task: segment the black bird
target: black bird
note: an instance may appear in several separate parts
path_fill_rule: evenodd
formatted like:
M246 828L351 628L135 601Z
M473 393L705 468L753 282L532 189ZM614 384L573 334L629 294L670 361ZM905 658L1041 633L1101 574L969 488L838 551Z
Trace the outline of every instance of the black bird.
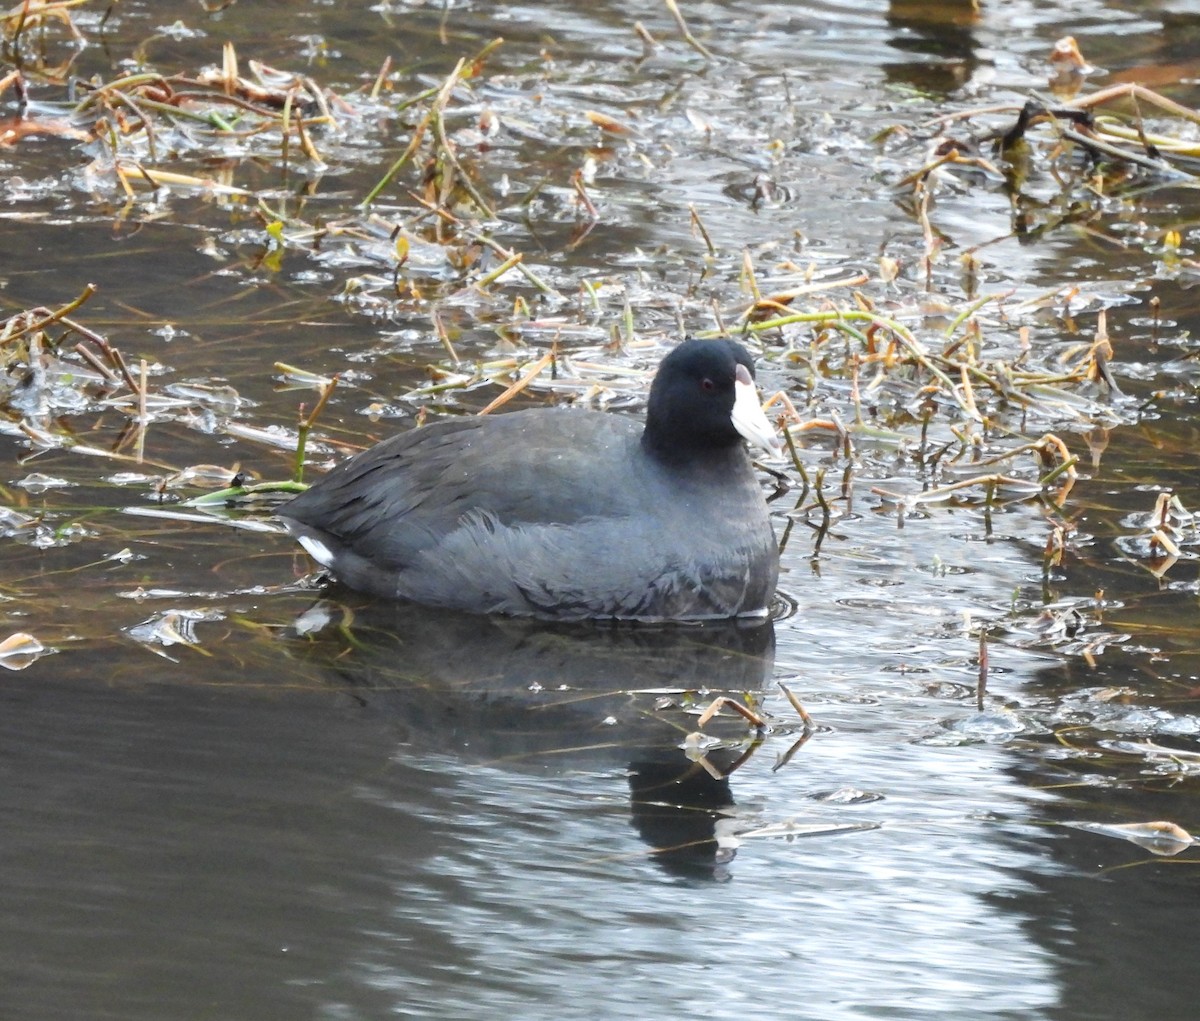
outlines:
M566 408L531 409L493 416L445 419L390 438L342 463L279 511L287 527L314 558L345 585L379 595L461 610L559 619L615 619L685 621L766 616L777 578L779 557L764 498L742 439L774 451L781 443L759 404L749 352L730 340L685 340L664 358L651 386L644 428L629 416Z

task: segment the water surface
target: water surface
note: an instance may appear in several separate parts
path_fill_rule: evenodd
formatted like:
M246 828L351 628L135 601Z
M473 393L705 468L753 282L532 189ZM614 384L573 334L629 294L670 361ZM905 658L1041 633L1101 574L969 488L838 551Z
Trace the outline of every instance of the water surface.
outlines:
M626 304L641 338L713 327L712 304L737 305L743 249L770 275L875 273L882 253L903 264L901 292L918 278L923 233L897 181L920 164L919 145L876 138L899 124L918 137L933 117L1043 90L1051 44L1069 32L1109 82L1142 78L1195 105L1194 13L1187 4L986 3L976 19L952 4L683 4L712 61L686 46L665 9L614 4L234 4L212 15L191 4L125 2L72 71L107 78L142 61L165 71L217 64L221 43L349 94L368 87L389 55L396 69L374 115L324 143L324 167L229 157L230 178L268 204L167 189L133 201L83 170L95 153L53 134L0 150L3 294L9 310L66 302L91 281L99 291L80 314L182 404L154 413L143 466L59 448L33 453L15 420L0 426L5 504L31 517L2 541L0 635L29 631L54 650L0 686L0 843L8 907L0 916L0 1008L13 1018L447 1018L739 1017L1192 1018L1190 935L1198 924L1193 851L1169 858L1077 824L1170 821L1196 832L1196 570L1189 551L1161 580L1151 573L1144 524L1162 488L1194 506L1194 274L1165 265L1158 238L1173 228L1194 244L1195 190L1182 180L1098 202L1090 216L1022 236L1000 186L946 187L931 216L952 254L979 245L984 287L1030 297L1078 284L1083 332L1105 306L1122 391L1107 426L1051 423L1083 457L1080 481L1060 516L1036 502L964 502L901 515L873 489L919 490L922 472L903 448L862 440L852 459L823 432L800 436L802 462L825 476L837 513L825 530L798 486L771 504L784 545L779 619L763 632L557 630L383 608L303 582L311 566L282 534L126 513L174 509L154 492L167 469L208 463L285 477L293 444L248 438L247 427L290 429L313 391L280 388L276 361L344 376L314 441L316 462L411 424L417 409L476 411L499 392L489 385L411 396L448 357L430 319L435 308L467 363L560 342L581 361L598 360ZM410 137L397 99L438 85L456 64L501 34L506 39L453 128L468 132L487 108L504 128L474 155L503 204L494 232L566 296L557 302L522 284L467 298L438 246L413 246L411 270L421 296L388 294L389 231L289 246L277 266L265 259L267 213L308 223L348 218ZM761 744L728 712L712 724L711 773L682 747L701 707L718 692L753 692L773 719ZM761 379L816 414L850 407L844 380L814 381L769 341ZM84 409L57 418L91 447L131 452L122 413ZM590 157L600 222L587 226L569 182ZM179 137L179 172L218 173L224 161ZM1068 347L1061 302L1048 302L1034 340ZM1043 547L1063 519L1074 535L1063 565L1044 571ZM530 301L532 325L511 344L502 335L517 293ZM801 723L775 685L784 680L817 723L800 749ZM62 95L47 84L30 89L33 113L62 114ZM979 623L990 631L988 692L977 704ZM382 224L413 214L399 187L377 203ZM619 386L592 402L636 414L638 389ZM931 290L965 301L951 255ZM586 110L626 122L630 137L604 138ZM621 371L643 372L650 350L610 356ZM660 45L647 55L631 23L636 15ZM710 254L688 209L693 206L716 242ZM34 471L68 485L18 487ZM764 173L776 188L764 204L753 197ZM595 286L599 308L589 312L579 281Z

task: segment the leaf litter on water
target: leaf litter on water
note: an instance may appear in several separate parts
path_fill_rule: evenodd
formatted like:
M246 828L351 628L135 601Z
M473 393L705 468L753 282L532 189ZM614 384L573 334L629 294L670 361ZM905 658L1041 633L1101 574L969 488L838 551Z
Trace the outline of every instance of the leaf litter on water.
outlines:
M1172 822L1160 821L1124 824L1113 824L1094 822L1070 822L1065 824L1071 828L1126 840L1156 855L1165 857L1177 855L1195 845L1196 841L1185 829Z
M27 668L49 651L35 636L24 632L16 632L0 642L0 667L12 671L18 671Z

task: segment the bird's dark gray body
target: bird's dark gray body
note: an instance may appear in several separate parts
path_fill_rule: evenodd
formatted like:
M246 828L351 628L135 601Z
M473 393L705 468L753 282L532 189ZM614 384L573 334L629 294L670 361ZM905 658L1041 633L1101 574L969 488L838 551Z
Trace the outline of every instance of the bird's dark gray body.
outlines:
M567 409L538 409L494 416L447 419L394 436L344 463L279 511L291 531L346 585L385 596L455 609L565 619L701 620L765 614L777 579L777 549L761 489L741 441L676 462L653 455L642 441L642 424L622 415Z

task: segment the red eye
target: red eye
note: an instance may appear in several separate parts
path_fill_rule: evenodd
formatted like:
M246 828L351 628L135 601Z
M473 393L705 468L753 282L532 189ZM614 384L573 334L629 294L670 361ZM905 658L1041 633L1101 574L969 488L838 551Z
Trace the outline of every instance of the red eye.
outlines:
M704 378L701 382L702 389L707 392L712 392L716 390L716 385L712 379L708 378Z

